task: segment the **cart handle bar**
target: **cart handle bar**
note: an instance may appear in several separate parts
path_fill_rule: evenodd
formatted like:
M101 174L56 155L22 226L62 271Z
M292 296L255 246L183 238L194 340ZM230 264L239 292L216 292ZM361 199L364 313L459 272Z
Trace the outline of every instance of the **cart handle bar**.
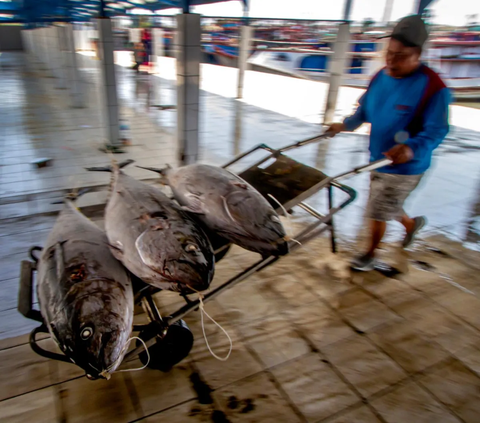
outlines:
M281 153L307 145L313 143L329 139L333 137L334 135L332 132L328 131L316 136L305 140L294 143L295 144L288 145L278 150L277 151Z
M381 159L370 163L366 165L364 165L357 167L352 170L348 171L332 177L332 180L338 181L336 180L347 178L354 175L365 172L369 172L389 165L393 163L393 161L389 159L385 158L386 159Z

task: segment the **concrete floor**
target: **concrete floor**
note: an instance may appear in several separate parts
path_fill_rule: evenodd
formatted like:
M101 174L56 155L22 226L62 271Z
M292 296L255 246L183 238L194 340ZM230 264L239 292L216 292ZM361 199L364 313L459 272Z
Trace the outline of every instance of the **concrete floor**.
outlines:
M480 422L480 338L479 217L480 213L479 136L469 125L453 127L446 142L437 150L433 167L406 207L411 214L426 214L431 224L411 250L402 253L397 246L402 233L393 223L382 251L382 259L402 272L393 278L378 272L351 274L347 267L348 259L364 243L364 211L368 189L368 174L347 181L359 194L358 200L335 217L341 253L332 256L327 237L317 240L208 303L205 309L228 331L233 341L233 353L227 362L219 362L210 355L203 340L198 312L185 319L195 335L195 346L189 357L167 374L151 370L115 374L110 381L89 382L75 366L46 360L31 351L26 334L36 325L16 312L19 266L32 245L41 245L53 224L57 207L51 204L70 188L108 184L108 175L83 172L83 166L107 163L110 158L97 150L102 142L102 126L99 112L96 64L84 61L86 109L69 109L67 91L53 89L53 82L37 63L28 64L22 55L5 54L0 57L0 79L3 90L0 100L0 246L2 253L0 283L0 417L6 421L92 421L305 422ZM222 87L232 83L232 70L204 66L201 117L201 159L211 163L224 163L236 154L264 141L275 148L319 133L313 107L295 108L295 95L282 99L278 94L278 80L294 92L294 83L288 78L249 74L251 85L257 77L266 92L248 94L244 102L235 101ZM174 144L175 110L157 110L148 104L175 104L175 93L167 65L162 78L135 74L123 68L118 69L121 112L130 123L133 142L125 155L143 165L158 166L175 163ZM345 134L326 143L296 151L293 157L333 175L367 162L365 134ZM235 247L217 266L214 287L256 260L255 255ZM104 188L83 197L80 204L101 225L101 215L95 206L105 200ZM210 344L219 355L226 353L229 344L223 333L211 323L205 325ZM155 300L165 315L181 305L181 298L172 293L160 293ZM38 157L53 157L53 166L36 170L29 162ZM138 178L155 178L151 173L132 167L127 172ZM325 196L322 192L309 202L315 207L325 208ZM295 227L302 226L308 218L298 211L292 219ZM254 100L271 93L276 96L276 105ZM138 368L139 362L130 362L122 368ZM294 117L290 110L302 110ZM343 115L350 105L338 111ZM42 343L54 347L49 339Z

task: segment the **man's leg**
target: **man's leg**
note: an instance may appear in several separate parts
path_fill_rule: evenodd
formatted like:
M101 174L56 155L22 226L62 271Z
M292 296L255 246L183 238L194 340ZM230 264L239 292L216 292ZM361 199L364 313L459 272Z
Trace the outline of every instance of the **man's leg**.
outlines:
M370 227L370 233L371 237L369 250L367 251L366 255L373 258L375 255L375 251L378 247L385 233L386 229L386 222L382 221L372 220Z
M417 233L426 225L427 221L424 216L418 216L411 219L404 211L400 221L406 230L406 234L402 243L403 247L406 248L412 244Z
M401 217L397 220L406 228L406 234L402 243L403 247L406 248L410 246L413 242L415 237L420 230L427 224L427 219L423 216L419 216L411 218L407 215L403 208L403 203L408 197L418 186L420 182L423 177L423 173L419 175L406 175L404 184L402 184L406 194L403 200L402 205L402 210Z
M415 219L411 218L404 212L400 220L400 223L405 227L406 231L407 234L411 233L414 231L415 225Z
M372 172L370 184L370 192L367 210L367 216L370 220L369 241L369 247L366 253L356 256L351 263L352 268L362 271L366 271L373 270L375 265L375 252L379 245L386 231L386 222L390 219L388 211L388 202L385 201L385 193L388 188L387 177L376 172Z
M422 175L407 175L385 174L377 172L372 172L371 178L369 203L367 215L372 221L370 229L370 243L368 251L363 255L355 258L352 262L352 267L358 270L372 270L375 265L375 252L379 245L385 233L387 221L395 219L399 221L405 226L407 233L403 245L408 246L412 241L416 233L422 228L426 220L422 217L411 218L407 216L403 209L403 204L407 197L416 187L421 179Z

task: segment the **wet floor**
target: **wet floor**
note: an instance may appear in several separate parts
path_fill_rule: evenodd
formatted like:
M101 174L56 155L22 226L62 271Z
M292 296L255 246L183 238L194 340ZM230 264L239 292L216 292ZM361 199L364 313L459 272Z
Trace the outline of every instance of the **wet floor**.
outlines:
M167 373L149 369L114 374L110 381L88 381L74 365L49 360L36 355L29 347L26 336L0 340L1 383L0 414L7 422L21 422L33 419L38 422L110 421L115 422L186 422L369 422L478 422L480 415L478 396L480 388L480 321L478 316L480 288L478 260L478 254L460 247L458 243L439 235L426 238L405 254L394 245L387 245L382 253L401 273L392 278L379 272L351 273L347 267L348 251L332 256L327 239L323 237L204 305L207 311L227 332L233 341L233 352L226 362L218 361L209 353L203 338L199 315L195 312L184 318L196 338L190 356ZM255 255L235 247L217 266L214 287L258 259ZM228 352L229 344L224 332L207 320L206 335L212 350L222 358ZM156 301L165 316L181 307L183 300L177 294L165 292L156 295ZM142 363L136 360L122 364L121 370L140 368ZM43 348L56 349L49 339L39 342ZM136 314L136 323L145 322L145 314Z
M54 88L54 81L38 63L28 61L22 54L3 54L0 58L0 166L0 243L1 247L0 302L0 349L3 377L0 414L9 421L24 421L33 416L39 421L107 421L191 421L426 422L479 422L478 396L480 385L478 359L480 345L478 255L480 244L480 128L473 122L453 127L447 139L435 154L433 166L406 206L408 213L428 216L429 226L410 253L397 252L402 229L392 223L381 257L394 271L351 274L346 264L349 256L363 247L365 222L364 213L368 192L368 174L344 181L359 193L357 201L334 216L341 254L335 257L328 251L328 238L322 238L209 303L206 310L226 328L235 343L232 356L226 363L217 361L207 352L196 312L187 319L197 339L191 357L166 375L152 370L115 374L110 382L89 382L72 366L50 362L34 354L22 336L36 326L16 312L19 266L31 245L42 245L54 221L58 205L52 205L66 190L87 186L100 187L82 198L80 204L93 219L101 221L101 205L105 200L108 175L84 172L84 166L106 164L111 159L98 150L104 141L98 94L98 63L86 57L82 62L85 108L70 109L67 91ZM203 65L200 117L201 161L220 164L262 142L277 148L319 134L322 103L320 87L316 104L303 81L249 72L244 102L233 98L235 75L231 69ZM159 77L117 68L121 114L130 127L132 144L120 158L133 158L142 166L176 165L174 142L176 110L168 107L176 102L171 61L166 60ZM292 157L334 176L368 161L366 134L343 134L335 139L293 152ZM253 261L252 255L235 248L218 266L215 284L225 280ZM222 332L210 324L206 330L213 347L223 353L228 344ZM163 293L156 300L164 313L180 305L180 297ZM347 114L358 91L344 91L338 115ZM155 184L155 175L132 166L127 173ZM325 211L328 201L323 191L308 201L313 206ZM51 166L39 169L30 162L43 157L54 159ZM302 226L308 217L296 210L292 222ZM246 168L255 158L242 162Z

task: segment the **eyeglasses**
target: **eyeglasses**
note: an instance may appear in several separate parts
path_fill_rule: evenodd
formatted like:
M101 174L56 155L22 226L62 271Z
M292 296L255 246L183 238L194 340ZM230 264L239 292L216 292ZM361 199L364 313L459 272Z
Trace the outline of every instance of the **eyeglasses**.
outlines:
M386 56L387 58L392 60L393 61L403 61L407 59L413 55L413 53L399 52L393 52L389 50L386 51Z

